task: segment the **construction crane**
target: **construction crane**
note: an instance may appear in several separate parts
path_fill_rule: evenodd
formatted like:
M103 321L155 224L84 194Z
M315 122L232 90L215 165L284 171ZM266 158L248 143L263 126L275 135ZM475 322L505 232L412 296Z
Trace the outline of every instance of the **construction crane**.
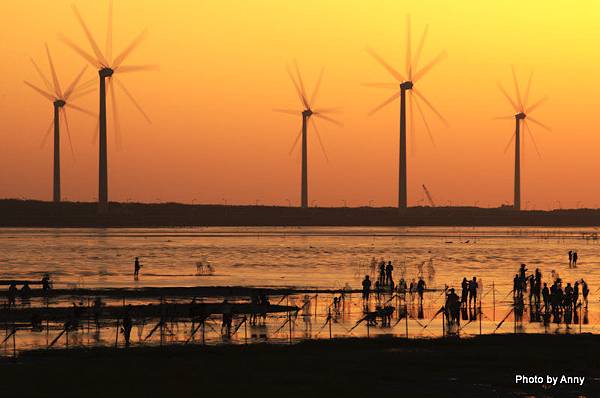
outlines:
M430 193L425 185L423 183L422 187L425 195L431 207L435 207L436 206L434 201Z

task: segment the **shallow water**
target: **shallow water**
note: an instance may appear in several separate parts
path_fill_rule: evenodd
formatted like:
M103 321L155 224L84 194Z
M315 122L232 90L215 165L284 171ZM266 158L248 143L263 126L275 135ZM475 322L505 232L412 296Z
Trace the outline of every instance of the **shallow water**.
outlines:
M50 273L56 287L125 287L217 285L321 287L326 288L349 286L358 288L364 275L371 272L369 265L373 257L394 261L394 279L404 276L408 280L423 275L431 286L458 285L463 276L476 276L485 287L493 282L498 289L509 291L512 287L512 278L520 263L526 263L531 271L539 267L548 281L553 270L567 282L584 277L593 292L600 284L600 247L595 237L598 230L590 228L435 228L431 227L409 228L316 227L298 228L253 227L249 228L63 229L0 229L0 279L40 279L44 273ZM211 275L197 275L196 263L209 261L215 272ZM568 268L567 250L577 250L579 255L578 269ZM143 265L139 281L133 281L133 258L139 256Z
M40 279L45 272L50 274L56 287L118 287L224 285L277 287L358 288L365 274L376 276L370 265L372 258L392 260L395 266L394 279L424 277L429 287L441 290L426 293L422 312L408 297L409 320L399 318L396 311L391 327L367 327L364 322L349 332L363 316L363 303L357 294L347 296L340 311L332 313L331 335L335 337L388 334L415 337L441 336L443 332L441 316L431 320L443 302L441 291L445 285L458 287L463 276L480 280L483 316L469 322L472 313L462 322L461 336L493 332L506 316L498 332L535 332L570 333L599 331L600 325L598 291L600 284L600 248L596 229L516 228L257 228L60 229L0 229L0 279ZM526 263L530 271L540 267L545 282L551 282L553 272L564 280L563 285L584 277L591 289L589 310L581 313L582 324L552 324L547 330L538 322L529 322L530 313L526 310L523 323L515 323L511 312L512 279L520 263ZM294 318L290 329L286 314L269 316L263 326L244 326L230 339L223 339L220 333L220 315L208 322L203 338L210 343L254 341L285 342L292 339L329 337L328 313L331 309L332 295L271 297L272 304L284 300L301 308L308 298L309 304ZM106 320L106 324L98 330L86 324L70 335L69 345L114 345L116 335L115 320ZM19 350L47 346L61 331L62 323L51 323L41 331L32 331L26 324L18 330L15 343ZM134 318L133 340L135 344L159 344L158 332L143 342L157 320ZM187 341L193 326L189 322L175 322L164 336L165 341ZM88 306L90 298L68 297L49 303L55 306L67 306L77 300ZM133 279L133 258L139 256L143 265L139 281ZM210 263L215 271L210 275L198 275L196 263ZM578 268L569 268L567 250L577 250L579 257ZM380 304L391 298L390 304L403 308L402 299L381 296ZM1 346L4 354L11 354L11 339ZM66 335L55 345L66 346ZM377 303L374 297L369 305L372 310ZM242 320L238 315L233 325L241 324ZM201 339L200 331L194 338Z

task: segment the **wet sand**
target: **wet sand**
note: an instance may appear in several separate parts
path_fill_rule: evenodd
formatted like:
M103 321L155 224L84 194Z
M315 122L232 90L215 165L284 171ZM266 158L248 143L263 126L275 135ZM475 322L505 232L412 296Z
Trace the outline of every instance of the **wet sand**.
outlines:
M33 351L22 354L16 363L4 358L0 364L3 396L86 396L171 397L219 395L224 397L239 394L246 396L355 396L375 393L412 394L416 397L539 397L600 396L600 349L597 336L585 335L497 335L463 339L401 339L397 338L341 339L302 342L292 346L261 344L247 345L142 347L116 350L108 348ZM585 385L515 385L515 374L585 376Z

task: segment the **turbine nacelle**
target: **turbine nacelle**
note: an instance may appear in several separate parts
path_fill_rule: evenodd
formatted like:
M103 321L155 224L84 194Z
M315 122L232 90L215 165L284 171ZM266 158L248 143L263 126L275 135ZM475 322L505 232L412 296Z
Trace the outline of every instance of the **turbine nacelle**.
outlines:
M524 120L526 118L526 114L523 112L518 112L520 113L515 114L515 119L520 120Z
M105 78L113 76L114 70L108 67L103 67L105 68L100 69L98 73L99 73L100 78Z
M411 81L405 81L400 84L400 89L403 90L411 90L413 87L413 82Z
M53 103L56 108L61 108L65 106L66 104L66 102L65 101L61 99L58 99L53 102L55 103Z
M307 109L302 112L303 117L307 118L311 116L313 113L314 112L310 109Z

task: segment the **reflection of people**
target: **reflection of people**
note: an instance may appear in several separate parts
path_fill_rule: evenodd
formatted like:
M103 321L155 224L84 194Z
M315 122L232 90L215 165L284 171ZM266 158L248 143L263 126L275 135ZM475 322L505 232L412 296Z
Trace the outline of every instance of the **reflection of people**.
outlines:
M134 266L134 278L136 278L136 280L139 276L139 272L142 265L140 264L139 257L135 257Z

